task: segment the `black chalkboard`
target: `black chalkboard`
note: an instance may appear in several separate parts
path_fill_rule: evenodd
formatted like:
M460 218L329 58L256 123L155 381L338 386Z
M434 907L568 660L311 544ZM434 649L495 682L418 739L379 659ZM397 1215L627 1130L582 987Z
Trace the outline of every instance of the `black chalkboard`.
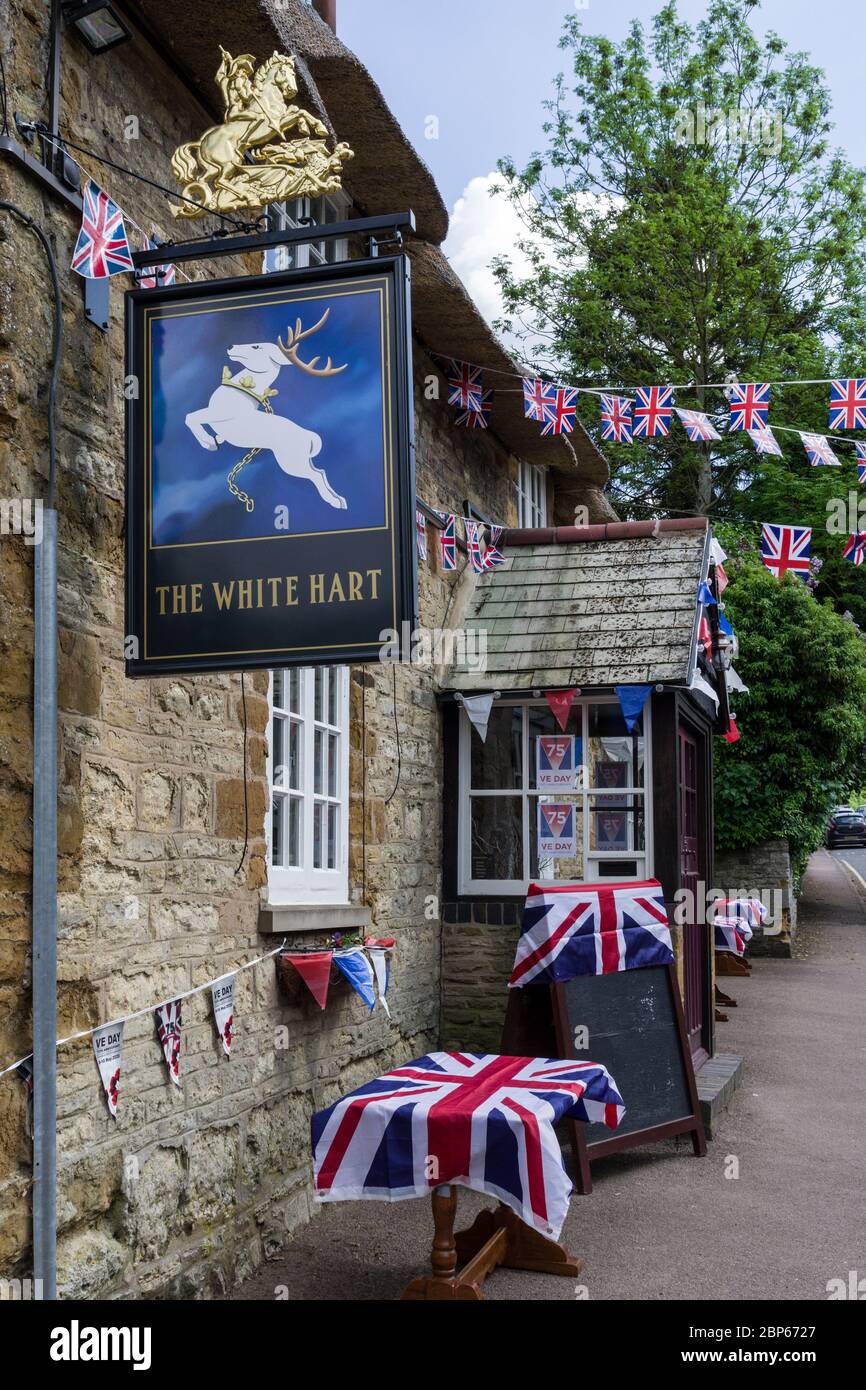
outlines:
M661 965L597 976L582 976L554 985L531 986L511 991L502 1046L502 1053L575 1057L605 1065L614 1079L626 1103L626 1114L615 1132L600 1124L571 1124L578 1192L591 1191L590 1162L605 1154L690 1131L695 1154L705 1154L706 1145L675 967ZM575 1047L576 1028L588 1029L587 1047Z

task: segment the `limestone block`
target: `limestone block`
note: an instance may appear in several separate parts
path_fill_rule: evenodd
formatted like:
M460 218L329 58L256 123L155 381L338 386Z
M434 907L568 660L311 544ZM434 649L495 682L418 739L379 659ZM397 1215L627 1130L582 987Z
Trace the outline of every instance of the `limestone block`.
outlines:
M57 1263L58 1296L62 1299L78 1300L97 1297L115 1283L122 1270L131 1264L131 1251L99 1226L61 1236L58 1242Z
M147 768L140 772L138 778L138 823L141 828L151 830L167 828L176 824L180 797L178 781L174 774L154 768Z
M137 1259L156 1259L166 1248L170 1240L182 1231L181 1205L185 1186L184 1153L181 1147L159 1146L141 1159L134 1155L128 1155L124 1164L124 1211L123 1216L125 1233L135 1247Z

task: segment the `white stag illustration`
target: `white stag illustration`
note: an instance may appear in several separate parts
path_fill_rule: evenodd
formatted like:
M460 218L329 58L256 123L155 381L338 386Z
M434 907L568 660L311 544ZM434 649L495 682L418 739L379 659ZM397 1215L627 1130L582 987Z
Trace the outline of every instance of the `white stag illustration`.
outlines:
M229 489L252 513L255 501L235 485L236 476L259 452L270 450L279 466L287 475L312 482L322 499L334 508L346 509L347 501L330 486L324 470L311 462L320 452L323 443L320 435L274 413L269 399L279 393L271 387L283 367L291 365L315 377L331 377L343 372L348 364L334 368L330 356L323 367L317 366L319 356L305 362L297 355L301 342L321 329L329 317L329 307L317 323L304 331L300 317L293 328L287 329L287 341L233 345L227 351L228 358L242 366L234 375L224 366L222 384L212 393L207 407L186 414L185 423L203 448L214 452L223 442L247 449L247 453L228 475Z

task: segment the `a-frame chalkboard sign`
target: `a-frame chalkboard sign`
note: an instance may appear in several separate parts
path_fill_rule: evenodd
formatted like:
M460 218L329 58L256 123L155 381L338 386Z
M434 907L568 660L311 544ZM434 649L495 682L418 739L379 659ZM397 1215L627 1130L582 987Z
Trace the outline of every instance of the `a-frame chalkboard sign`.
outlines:
M581 975L560 983L531 985L511 990L501 1046L502 1054L571 1057L601 1063L609 1069L626 1104L626 1115L614 1135L602 1125L571 1122L576 1189L582 1194L592 1191L591 1162L604 1155L690 1132L695 1155L705 1155L706 1143L675 965L656 965L600 975Z

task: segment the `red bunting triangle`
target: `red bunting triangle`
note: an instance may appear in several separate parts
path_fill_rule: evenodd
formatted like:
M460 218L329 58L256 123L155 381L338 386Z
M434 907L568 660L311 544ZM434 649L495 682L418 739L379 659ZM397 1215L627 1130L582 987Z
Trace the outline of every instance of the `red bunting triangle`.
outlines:
M290 961L306 984L321 1009L325 1010L333 952L327 951L293 954L285 953L285 958Z
M576 694L577 687L561 691L545 691L544 696L562 731L566 731L570 709Z
M735 720L731 717L728 731L724 736L726 741L729 743L733 743L738 742L741 736Z

